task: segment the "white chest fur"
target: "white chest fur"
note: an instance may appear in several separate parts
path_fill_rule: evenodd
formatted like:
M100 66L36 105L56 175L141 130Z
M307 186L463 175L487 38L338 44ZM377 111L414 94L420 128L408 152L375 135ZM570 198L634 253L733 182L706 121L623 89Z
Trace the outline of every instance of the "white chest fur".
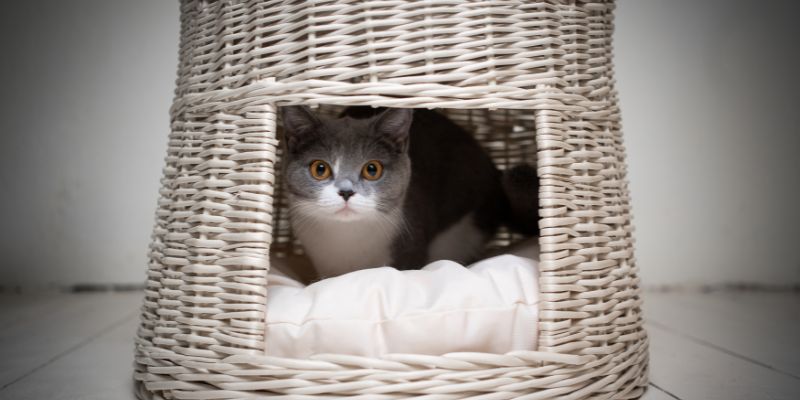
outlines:
M302 223L292 223L295 233L302 243L320 277L330 277L366 268L390 265L392 258L392 243L398 232L399 222L399 216L386 216L379 218L368 218L352 221L345 221L320 218Z
M428 250L428 262L445 259L454 261L462 264L466 264L474 260L474 258L480 254L488 237L475 224L473 212L463 217L458 221L441 232L436 236L430 244Z

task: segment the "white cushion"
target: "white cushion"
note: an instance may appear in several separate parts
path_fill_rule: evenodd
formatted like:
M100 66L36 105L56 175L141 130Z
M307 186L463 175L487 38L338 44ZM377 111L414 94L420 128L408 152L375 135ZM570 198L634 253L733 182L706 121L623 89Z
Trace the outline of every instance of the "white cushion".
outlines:
M270 273L267 298L266 355L304 359L314 354L329 353L374 357L389 353L403 353L437 355L453 352L484 352L500 354L516 350L535 350L537 339L538 307L538 248L533 244L515 253L522 256L507 254L485 259L467 268L452 261L436 261L419 270L401 271L388 267L366 269L327 279L305 286L281 273L279 262L274 262Z

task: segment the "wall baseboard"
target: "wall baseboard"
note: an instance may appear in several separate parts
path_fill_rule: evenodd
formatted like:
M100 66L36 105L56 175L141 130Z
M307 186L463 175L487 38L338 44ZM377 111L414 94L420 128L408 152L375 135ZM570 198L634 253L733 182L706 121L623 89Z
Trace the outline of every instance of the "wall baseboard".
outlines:
M800 294L800 283L774 284L739 282L730 282L726 283L706 284L646 284L642 286L644 292L671 293L742 293L746 292L761 293L795 293ZM142 291L146 285L142 283L84 283L61 287L55 286L39 286L29 287L17 285L0 285L0 294L21 294L49 292L66 293L90 293Z
M743 282L722 282L724 283L706 284L646 284L641 287L646 292L673 293L742 293L746 292L761 293L796 293L800 294L800 283L774 284Z
M99 292L119 292L142 291L146 285L139 283L116 283L114 284L77 284L70 287L68 291L74 293Z
M143 291L146 286L142 283L84 283L64 286L52 285L33 285L29 286L21 285L0 285L0 294L36 294L59 293L91 293L114 292L126 292Z

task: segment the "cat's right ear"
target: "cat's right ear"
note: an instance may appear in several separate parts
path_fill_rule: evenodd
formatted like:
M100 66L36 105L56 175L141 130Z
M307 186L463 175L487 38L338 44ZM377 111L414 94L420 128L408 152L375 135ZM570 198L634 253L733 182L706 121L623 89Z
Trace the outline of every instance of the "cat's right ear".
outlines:
M387 108L384 112L379 115L373 123L373 127L374 131L387 141L399 152L404 152L408 150L409 136L409 131L413 117L413 110L400 108Z
M281 108L281 119L283 123L284 131L284 136L287 147L290 151L297 148L301 144L308 139L313 136L320 124L319 120L307 106L285 106Z

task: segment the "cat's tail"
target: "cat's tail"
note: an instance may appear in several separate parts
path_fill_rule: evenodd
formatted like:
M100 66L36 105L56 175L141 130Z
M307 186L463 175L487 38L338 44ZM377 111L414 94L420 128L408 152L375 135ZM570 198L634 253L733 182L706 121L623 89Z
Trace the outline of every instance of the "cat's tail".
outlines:
M507 219L506 223L511 230L524 234L539 236L539 217L538 213L539 209L539 181L536 169L532 166L525 164L521 164L513 167L505 171L502 176L502 187L508 201L509 207Z

